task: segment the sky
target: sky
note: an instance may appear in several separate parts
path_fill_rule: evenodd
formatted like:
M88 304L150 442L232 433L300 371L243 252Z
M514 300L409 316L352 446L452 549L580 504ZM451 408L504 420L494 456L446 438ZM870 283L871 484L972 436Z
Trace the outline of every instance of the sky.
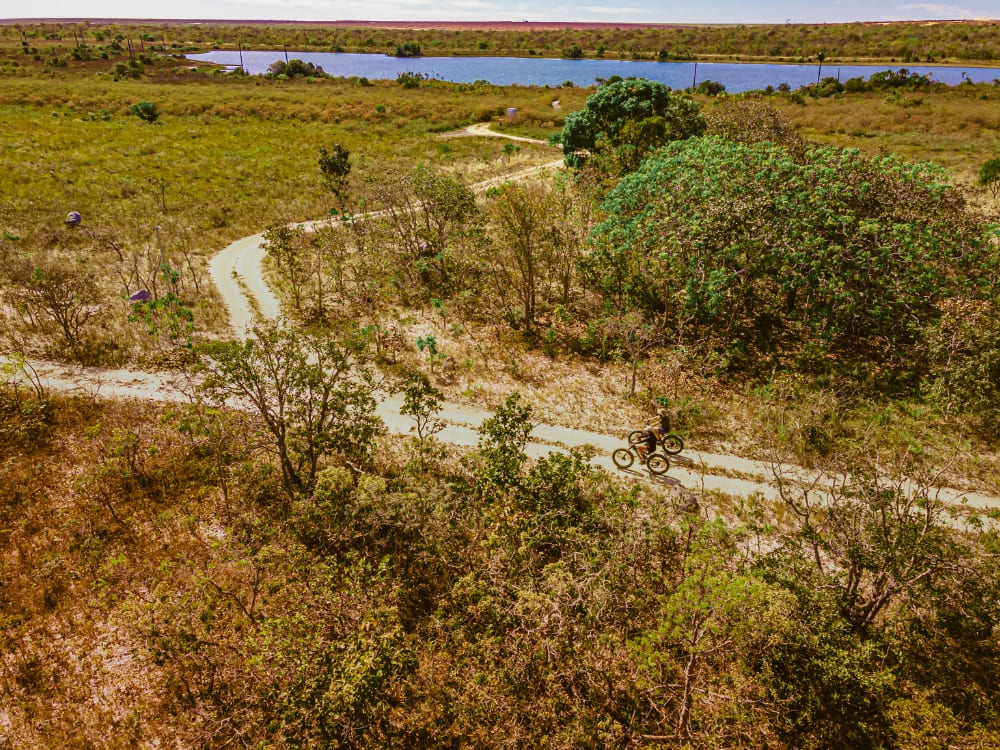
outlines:
M570 3L553 0L365 0L143 0L37 0L24 4L11 0L0 0L0 18L124 18L259 19L316 21L351 20L488 21L575 21L632 23L801 23L991 18L1000 20L1000 0L963 0L953 3L864 0L596 0L590 2Z

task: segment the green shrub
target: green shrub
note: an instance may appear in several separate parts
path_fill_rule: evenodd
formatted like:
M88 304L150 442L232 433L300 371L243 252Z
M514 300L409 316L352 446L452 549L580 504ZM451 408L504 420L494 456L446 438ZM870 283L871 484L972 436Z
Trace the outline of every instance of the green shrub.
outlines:
M940 170L886 156L868 158L853 150L814 147L803 153L770 143L744 144L708 137L674 142L661 149L609 193L602 208L609 217L592 232L592 253L583 261L587 275L611 299L623 299L653 315L664 316L701 346L710 341L729 369L742 370L803 353L815 365L855 363L859 374L874 366L884 386L889 371L920 367L926 327L941 318L940 304L946 300L986 298L997 267L985 227L966 208L960 193L946 183Z
M142 63L136 60L130 60L127 62L118 62L112 67L111 74L112 78L117 81L129 79L139 79L144 73L144 67Z
M131 114L139 118L144 121L152 123L158 120L162 113L155 103L147 101L142 101L130 106L129 110Z
M287 62L279 60L271 64L265 77L278 79L302 77L305 78L314 78L318 77L327 78L331 77L319 66L317 66L310 62L305 62L299 59L292 59Z
M709 96L715 96L721 93L725 92L725 87L722 83L706 79L698 84L697 88L695 89L696 93Z
M428 80L429 76L425 74L415 73L407 70L406 72L400 73L396 80L397 84L406 89L410 89L419 88L421 81Z
M406 58L413 57L423 57L421 49L419 44L411 41L397 46L395 54L396 57Z

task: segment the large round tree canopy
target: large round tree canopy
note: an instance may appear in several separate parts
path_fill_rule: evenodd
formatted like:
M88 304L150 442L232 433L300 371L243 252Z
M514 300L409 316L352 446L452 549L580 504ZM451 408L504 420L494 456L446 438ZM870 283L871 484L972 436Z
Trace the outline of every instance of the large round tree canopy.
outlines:
M609 192L603 207L609 217L592 232L592 252L584 263L591 280L622 305L647 309L677 331L678 340L707 343L721 350L738 348L746 355L801 352L805 347L819 356L891 364L897 348L911 346L940 315L939 303L950 297L988 295L990 281L996 279L996 252L986 240L986 227L967 212L961 194L947 185L939 169L889 156L868 158L853 150L817 146L797 156L772 143L742 144L709 136L667 144Z
M587 154L599 154L617 163L619 170L625 172L635 167L650 150L672 140L684 139L705 132L705 123L697 104L688 98L674 94L663 83L642 79L627 79L602 86L586 100L584 109L567 115L561 137L567 165L576 168L582 166Z

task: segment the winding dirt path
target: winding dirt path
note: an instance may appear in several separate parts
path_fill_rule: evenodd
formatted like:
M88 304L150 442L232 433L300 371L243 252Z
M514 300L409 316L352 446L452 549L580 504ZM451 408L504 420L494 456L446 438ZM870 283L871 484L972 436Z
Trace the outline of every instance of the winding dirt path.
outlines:
M263 247L263 234L259 233L235 241L214 256L209 263L209 273L219 292L228 311L231 325L236 335L244 339L256 320L276 319L281 316L280 303L264 280L262 265L266 252ZM507 182L523 180L558 169L564 164L562 158L481 181L472 186L473 192L480 193ZM444 137L470 137L489 136L538 145L548 145L545 141L490 131L488 123L478 123L456 132L443 134ZM325 218L296 224L307 231L312 231L340 220L336 218ZM384 213L378 210L354 218L357 220L377 218Z
M265 255L263 234L259 233L233 242L210 260L209 273L219 292L228 311L231 326L238 337L245 338L256 319L273 319L281 316L280 302L263 280L262 262Z
M447 137L495 137L513 141L533 144L538 145L549 145L546 141L533 138L509 134L492 130L490 123L476 123L458 132L445 134Z
M725 454L716 454L687 449L671 459L670 473L662 477L651 477L638 463L628 470L617 469L609 458L613 450L624 445L625 434L614 436L538 423L532 432L527 454L534 457L569 448L590 446L594 452L592 463L608 471L647 480L696 498L699 491L743 497L755 495L774 500L780 496L772 482L776 468L784 477L806 483L815 481L816 476L798 466L772 465L767 462ZM280 303L264 280L262 264L265 253L262 233L235 241L212 258L209 270L229 313L234 334L244 339L255 321L280 318ZM187 401L194 385L190 377L180 374L76 367L44 362L32 362L41 383L48 388L90 396L108 396L176 402ZM491 414L484 410L446 402L439 417L446 423L438 438L460 446L474 446L478 439L478 426ZM1000 508L1000 497L985 493L943 488L936 493L942 501L978 512ZM389 430L404 434L413 430L413 420L400 414L402 396L386 394L376 409ZM478 193L507 181L522 179L562 166L562 159L480 182L473 187ZM487 124L479 124L453 135L502 137L541 144L544 142L490 131ZM300 224L309 231L330 222L331 218Z

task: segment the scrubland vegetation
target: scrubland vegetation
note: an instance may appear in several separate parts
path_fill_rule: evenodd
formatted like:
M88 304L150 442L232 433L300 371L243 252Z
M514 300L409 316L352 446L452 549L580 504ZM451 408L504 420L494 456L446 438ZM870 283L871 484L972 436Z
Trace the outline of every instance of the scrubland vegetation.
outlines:
M754 25L636 26L628 24L561 28L538 28L539 24L512 24L470 29L468 24L443 24L435 28L382 25L374 28L343 24L178 23L154 24L140 21L117 24L82 24L54 23L21 28L19 24L0 26L8 40L21 41L43 53L53 49L65 55L72 45L108 45L129 39L138 52L174 53L212 49L279 49L370 53L400 55L487 55L666 60L767 60L797 62L825 59L830 62L882 61L892 63L989 63L1000 58L1000 24L993 21Z
M123 297L156 282L161 246L191 304L201 306L195 316L198 328L216 329L221 321L205 271L206 257L230 241L277 222L311 219L325 215L336 201L322 187L317 164L319 149L337 140L354 153L353 178L407 169L419 161L475 181L503 170L503 142L466 139L439 141L433 134L499 115L510 102L521 108L523 121L544 125L553 115L551 91L524 89L520 95L489 86L463 87L427 82L420 97L403 97L393 81L360 86L357 81L265 81L206 74L171 65L148 73L144 81L75 78L71 81L30 78L6 79L0 99L4 149L19 165L4 176L4 251L11 260L28 255L36 262L64 263L72 257L78 266L93 257L82 271L105 289L104 302L116 314L96 316L80 335L104 326L103 344L77 353L78 360L96 364L122 364L142 349L147 333L134 327L106 329L130 311ZM162 115L152 124L134 115L129 108L143 101L155 103ZM528 165L551 151L526 144L516 153L515 162ZM68 211L79 211L85 218L81 227L63 226ZM54 342L46 347L53 353L68 342ZM34 352L44 339L35 339Z
M1000 745L998 543L994 513L943 504L941 485L1000 493L1000 326L996 197L980 171L998 153L995 86L696 97L629 80L590 90L525 88L230 75L159 56L165 38L152 29L139 76L120 45L53 65L30 50L45 28L5 47L0 92L0 264L4 365L0 407L0 747L395 747L988 748ZM533 421L625 433L665 397L687 443L772 460L777 499L731 497L622 481L593 468L579 449L531 461L524 453ZM225 243L261 230L288 319L231 342L205 264ZM188 402L169 406L55 393L33 375L32 356L82 363L170 366L195 373ZM559 158L551 146L443 134L498 117L510 105L520 114L502 130L562 140L568 167L555 176L472 189L477 182ZM490 407L475 449L464 451L436 440L443 398ZM374 413L378 389L401 392L415 435L386 435ZM311 232L289 224L330 215L335 219ZM810 468L806 484L787 464Z
M147 405L56 401L49 417L19 444L5 435L4 504L3 732L7 746L128 747L164 742L186 746L524 746L922 747L942 739L953 746L983 748L997 743L993 690L998 678L994 634L997 575L994 536L953 536L932 496L906 500L901 487L858 473L828 512L791 495L783 509L714 502L714 522L682 509L648 489L621 487L574 457L555 456L528 466L519 452L519 404L510 405L485 429L481 449L462 457L438 447L387 439L358 467L327 466L309 493L289 495L257 442L258 427L239 414L190 409L149 412Z

